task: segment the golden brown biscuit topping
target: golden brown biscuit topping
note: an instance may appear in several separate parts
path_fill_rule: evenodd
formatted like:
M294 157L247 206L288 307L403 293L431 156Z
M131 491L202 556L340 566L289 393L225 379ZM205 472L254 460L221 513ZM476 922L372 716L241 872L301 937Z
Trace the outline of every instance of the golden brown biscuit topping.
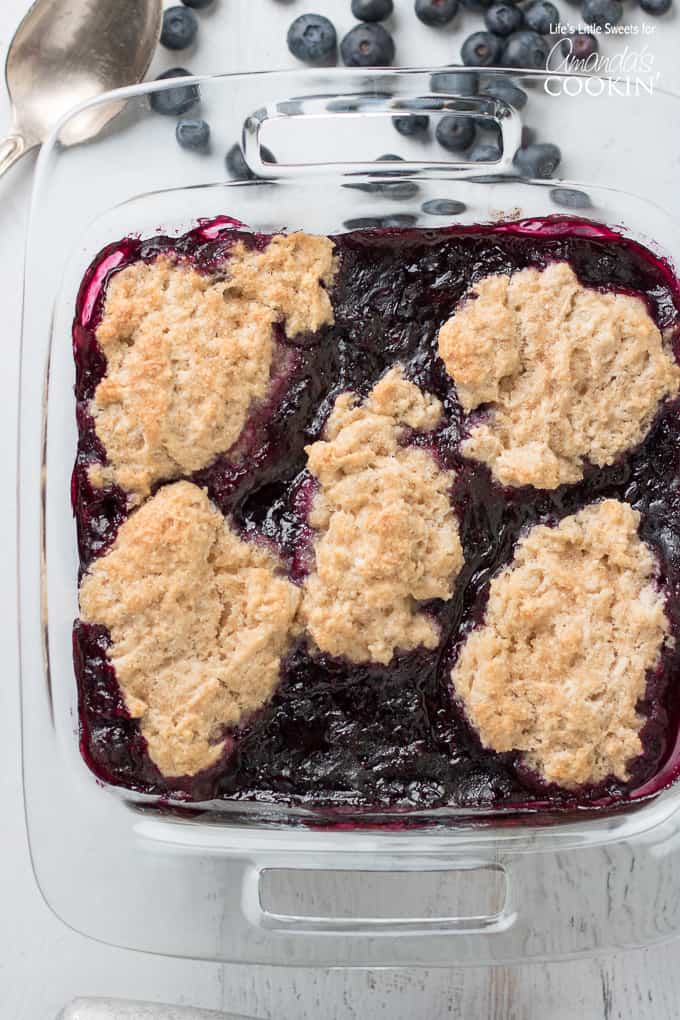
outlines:
M568 263L553 263L543 270L527 269L511 275L495 275L480 280L439 333L439 351L466 411L488 404L489 418L474 425L461 450L468 456L486 463L502 484L551 488L583 478L583 459L599 466L610 464L622 453L638 444L648 431L661 400L679 391L680 368L664 349L662 337L640 298L611 292L603 293L581 285Z
M293 234L276 236L263 251L248 250L239 242L226 262L227 281L199 273L191 265L162 256L151 263L137 262L116 273L109 283L102 320L97 330L97 340L107 358L107 373L97 387L91 407L97 433L105 448L109 463L92 467L89 478L98 486L113 482L132 494L136 502L147 496L154 482L199 470L237 442L252 406L263 399L269 390L275 346L271 326L281 319L289 338L333 321L333 311L325 286L331 282L335 269L332 243L328 238Z
M224 751L224 731L267 702L277 684L281 660L289 647L300 597L299 590L278 573L274 555L236 535L202 489L184 480L162 488L123 523L111 550L94 562L82 580L80 595L81 619L108 627L111 639L109 655L131 717L139 719L151 759L165 776L192 775L213 765Z
M441 421L441 403L406 380L399 366L388 372L362 404L353 392L339 395L326 427L324 439L307 448L309 470L320 483L309 520L318 533L315 544L315 569L306 583L303 604L304 621L319 649L355 661L389 663L396 651L435 646L439 639L437 626L417 605L424 600L450 597L463 560L457 522L448 498L455 475L440 468L429 451L399 445L406 428L431 430Z
M499 752L521 751L523 761L549 781L569 789L598 782L611 775L626 781L631 761L642 752L640 732L645 719L637 711L637 702L645 693L647 672L657 663L670 630L663 597L653 582L657 564L648 546L637 536L639 514L626 504L609 499L565 518L557 527L536 526L517 545L514 560L491 583L484 622L468 636L452 673L453 686L484 746Z

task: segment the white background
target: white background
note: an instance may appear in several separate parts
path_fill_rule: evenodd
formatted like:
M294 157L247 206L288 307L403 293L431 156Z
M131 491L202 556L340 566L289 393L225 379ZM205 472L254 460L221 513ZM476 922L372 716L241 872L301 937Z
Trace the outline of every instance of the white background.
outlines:
M4 567L0 576L0 661L3 667L0 689L0 1020L51 1020L66 1002L78 995L108 995L194 1005L286 1020L387 1017L391 1019L460 1017L471 1020L616 1020L676 1020L680 1011L680 943L655 950L575 963L480 970L329 972L224 966L149 957L99 946L67 930L46 908L32 879L21 802L14 553L15 549L15 442L20 304L24 232L31 185L32 161L29 157L0 182L0 307L3 353L0 375L0 532ZM153 71L181 63L200 73L254 70L294 66L285 44L286 27L296 15L310 9L329 15L341 34L352 25L349 0L217 0L211 12L201 13L202 29L196 49L185 55L158 54ZM443 31L430 30L415 20L411 0L395 0L396 13L389 27L395 32L399 65L457 62L462 37L481 27L478 17L468 14ZM648 43L664 86L680 90L678 16L659 21ZM3 60L14 29L28 6L28 0L4 0L0 5L0 55ZM0 95L0 133L9 126L9 104ZM556 0L564 16L577 17L578 7ZM620 52L626 41L607 41L604 52ZM639 21L639 14L627 3L631 22ZM680 125L659 125L659 130L680 130Z

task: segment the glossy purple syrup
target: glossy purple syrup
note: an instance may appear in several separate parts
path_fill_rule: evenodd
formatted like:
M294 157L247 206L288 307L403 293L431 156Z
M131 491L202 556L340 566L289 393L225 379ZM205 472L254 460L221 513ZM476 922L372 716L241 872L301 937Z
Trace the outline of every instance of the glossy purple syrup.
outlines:
M278 547L292 579L300 584L310 566L312 536L305 520L315 484L305 470L304 446L319 437L336 395L349 388L365 395L388 366L401 361L409 378L443 400L446 421L435 435L410 437L409 442L427 445L442 464L458 472L451 498L459 515L466 563L451 600L426 606L441 625L441 646L398 656L389 667L353 664L316 653L301 639L283 664L280 684L270 703L235 733L221 764L196 777L165 780L150 761L137 723L128 717L107 654L109 639L105 629L75 623L74 656L79 692L82 752L91 768L104 781L159 795L195 801L232 799L345 808L434 808L439 806L544 809L611 806L656 792L680 771L679 652L669 652L648 681L644 701L643 755L634 763L629 783L609 782L571 794L545 784L521 767L516 755L485 751L452 698L448 676L462 638L483 616L490 577L511 560L518 535L536 522L555 522L598 497L625 499L642 513L641 535L658 553L673 633L680 637L680 404L665 405L643 445L606 470L589 468L582 483L548 492L504 489L492 482L488 469L463 460L457 453L464 417L436 351L436 333L471 284L484 275L567 259L584 284L642 294L658 327L675 332L679 321L680 288L669 266L646 249L591 221L557 217L487 227L357 231L334 238L342 260L332 291L336 325L290 345L280 333L280 346L293 348L268 404L254 413L237 456L233 450L193 476L246 535L263 538ZM117 489L93 490L86 478L87 465L106 456L93 430L87 406L106 364L94 338L108 279L118 268L169 250L207 272L221 272L237 239L262 249L270 238L245 232L236 222L220 217L179 238L127 239L104 250L86 274L78 299L74 336L79 446L72 484L82 569L108 549L129 511L125 493Z

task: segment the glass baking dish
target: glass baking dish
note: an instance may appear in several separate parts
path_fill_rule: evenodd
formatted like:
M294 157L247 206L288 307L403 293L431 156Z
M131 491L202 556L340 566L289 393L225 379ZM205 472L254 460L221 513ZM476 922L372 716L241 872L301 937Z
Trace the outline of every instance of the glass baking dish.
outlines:
M19 520L24 785L31 852L38 882L48 904L67 924L94 938L139 950L208 959L298 965L478 964L552 957L655 942L680 931L680 901L673 881L680 830L680 789L638 791L642 801L622 811L500 816L479 810L441 809L417 815L379 811L353 824L307 809L224 802L198 812L97 783L80 757L71 643L71 623L77 615L77 549L68 488L76 444L70 328L78 285L93 256L107 243L129 234L182 233L201 219L226 214L261 232L294 229L336 234L363 216L428 227L553 215L564 211L554 200L555 183L518 178L511 161L522 135L522 113L498 101L466 96L463 69L457 95L432 90L432 69L408 70L281 72L196 79L215 142L212 154L201 158L176 146L172 121L149 111L148 95L170 87L165 81L126 89L79 108L64 120L40 154L26 254L22 357ZM564 149L562 186L588 193L591 219L614 227L680 265L680 204L676 183L680 142L657 128L678 117L680 98L608 81L526 72L512 79L531 94L530 108L547 116ZM504 150L498 163L425 162L416 143L396 136L390 122L395 112L418 108L437 116L451 110L497 123ZM124 112L98 140L72 149L59 141L70 119L124 100ZM347 187L393 181L395 171L373 161L395 147L404 158L397 179L417 182L417 195ZM225 182L222 153L239 137L257 180ZM606 874L628 866L634 852L637 882L614 894ZM433 218L422 205L436 199L453 199L457 213ZM289 893L311 876L311 908ZM273 895L271 879L279 875L285 895ZM670 755L667 779L677 764L677 747ZM263 146L275 151L277 164L267 161ZM637 124L634 144L626 128L632 119ZM386 888L371 908L368 894Z

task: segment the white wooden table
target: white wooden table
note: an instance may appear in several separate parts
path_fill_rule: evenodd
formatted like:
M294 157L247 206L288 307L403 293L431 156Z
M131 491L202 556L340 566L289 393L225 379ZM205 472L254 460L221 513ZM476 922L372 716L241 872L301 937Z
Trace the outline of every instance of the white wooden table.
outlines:
M18 348L24 231L31 184L31 161L27 161L0 182L0 301L4 355L0 383L0 478L4 481L0 508L0 531L4 568L0 577L0 661L4 664L0 695L0 1008L2 1020L53 1020L60 1008L77 996L115 996L173 1003L286 1020L364 1018L498 1020L676 1020L680 1012L680 943L649 951L573 963L489 969L358 972L288 970L215 965L143 956L98 945L66 929L45 907L32 878L24 826L20 782L14 554L15 538L14 484ZM234 71L293 66L285 45L285 29L296 14L311 10L330 15L341 33L351 27L350 0L217 0L195 52L177 55L159 54L154 69L185 63L200 72ZM478 19L469 15L450 30L430 31L414 19L411 0L395 0L396 14L393 20L399 64L456 62L461 38L480 26ZM680 22L677 17L661 22L647 43L664 86L680 90L680 66L676 55ZM0 56L3 61L14 27L29 5L29 0L4 0L0 5ZM0 130L9 125L5 95L0 96ZM562 0L556 0L564 15L576 17L578 9Z

